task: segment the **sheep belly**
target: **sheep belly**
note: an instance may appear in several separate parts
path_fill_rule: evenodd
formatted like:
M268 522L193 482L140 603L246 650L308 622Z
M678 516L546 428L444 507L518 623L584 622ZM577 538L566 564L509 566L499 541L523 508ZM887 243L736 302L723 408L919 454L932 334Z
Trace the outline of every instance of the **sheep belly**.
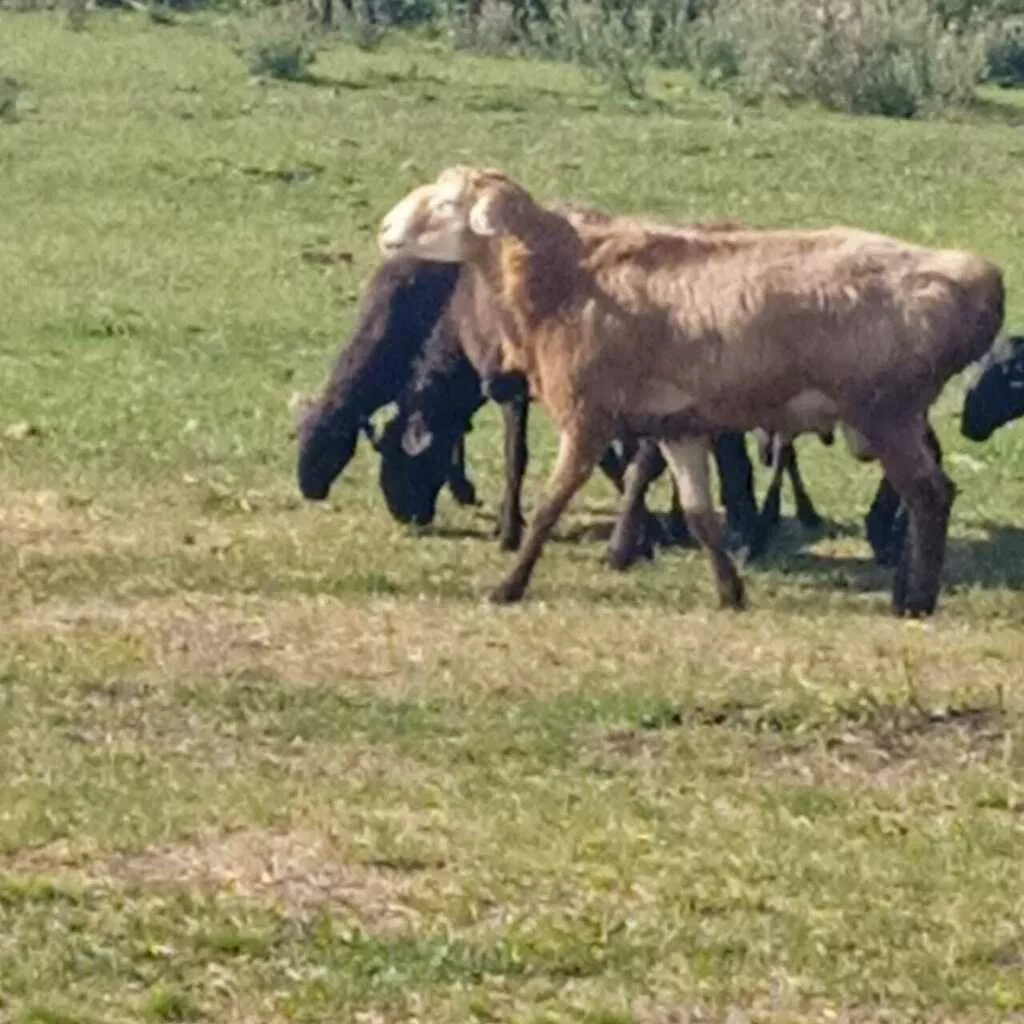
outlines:
M714 402L700 402L690 393L668 380L645 381L631 402L624 393L618 400L619 415L632 429L657 436L668 437L713 432L724 429L747 430L759 427L791 437L806 433L825 433L835 428L839 411L837 404L822 392L815 389L805 389L778 405L765 407L760 401L755 408L747 395L734 402L724 400L726 396L717 396Z

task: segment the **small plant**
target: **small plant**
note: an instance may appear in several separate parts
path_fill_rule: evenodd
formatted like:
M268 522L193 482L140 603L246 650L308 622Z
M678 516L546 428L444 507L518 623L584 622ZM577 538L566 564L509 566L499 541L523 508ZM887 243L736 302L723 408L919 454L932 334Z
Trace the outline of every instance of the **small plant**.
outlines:
M449 13L450 29L453 45L457 50L467 50L490 56L507 56L523 52L526 47L526 42L516 18L514 5L506 0L484 0L476 16L472 16L467 9L459 8Z
M88 13L87 0L67 0L67 23L69 28L73 31L82 31L86 27L88 19Z
M253 76L295 82L308 81L311 77L310 70L317 57L314 29L293 16L271 10L263 16L251 19L234 48L244 60Z
M635 100L646 97L646 78L651 61L649 11L631 11L630 25L620 14L583 3L569 3L556 20L557 37L566 56L615 91L624 93Z
M11 124L18 119L18 103L21 87L15 79L6 76L0 78L0 120Z

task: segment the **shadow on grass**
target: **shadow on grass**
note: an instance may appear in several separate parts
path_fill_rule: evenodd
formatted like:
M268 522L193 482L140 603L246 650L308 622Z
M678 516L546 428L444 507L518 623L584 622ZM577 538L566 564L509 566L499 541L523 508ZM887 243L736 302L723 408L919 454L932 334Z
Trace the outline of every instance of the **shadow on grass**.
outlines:
M980 122L1001 124L1010 127L1019 127L1024 125L1024 107L1011 103L1001 102L997 99L986 97L977 97L965 113L963 120Z
M943 590L957 586L969 586L984 589L999 589L1024 590L1024 529L986 520L970 524L985 531L988 537L982 539L951 537L948 542L943 577ZM858 592L869 592L890 589L893 569L876 565L869 556L839 555L799 550L782 550L775 548L754 565L777 570L787 574L822 578L823 585L833 586L838 582L846 589ZM856 535L857 531L850 529L848 535Z

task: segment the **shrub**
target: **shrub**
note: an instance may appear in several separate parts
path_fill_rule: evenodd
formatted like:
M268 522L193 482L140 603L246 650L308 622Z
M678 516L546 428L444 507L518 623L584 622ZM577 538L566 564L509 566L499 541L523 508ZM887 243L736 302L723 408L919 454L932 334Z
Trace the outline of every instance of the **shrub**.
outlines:
M975 27L947 27L927 0L782 0L768 5L752 0L718 0L702 31L703 41L695 47L699 72L707 84L731 83L751 99L773 94L792 99L811 99L831 109L896 117L919 117L969 102L984 70L984 37Z
M553 18L556 53L580 65L585 71L615 91L622 92L634 99L642 99L646 94L646 76L652 57L650 42L650 9L631 10L631 18L624 19L621 15L578 0L570 0Z
M528 41L524 36L516 17L515 7L507 0L483 0L478 13L474 17L468 8L461 5L449 12L449 29L455 49L470 50L484 55L501 56L521 53L528 48Z
M245 19L237 30L235 49L245 61L251 74L258 77L294 81L304 81L310 78L310 69L316 59L315 31L292 11L287 9L268 9L257 16Z
M986 52L986 79L1002 85L1024 85L1024 17L1000 22L989 28Z

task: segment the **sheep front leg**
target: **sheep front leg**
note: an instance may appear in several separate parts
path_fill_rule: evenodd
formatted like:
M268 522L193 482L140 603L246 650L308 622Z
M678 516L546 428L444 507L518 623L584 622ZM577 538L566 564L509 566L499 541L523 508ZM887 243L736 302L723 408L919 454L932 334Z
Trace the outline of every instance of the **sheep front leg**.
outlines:
M890 429L878 442L877 449L887 477L906 506L909 522L908 536L895 572L893 587L893 611L900 616L918 617L932 614L937 606L947 538L949 518L957 489L938 463L923 424Z
M493 603L502 604L517 602L523 596L545 543L571 499L592 474L603 452L613 437L613 432L577 429L564 431L561 436L556 461L542 498L530 522L523 544L513 568L506 578L491 592L490 599Z
M660 446L677 482L681 502L691 533L708 553L713 569L721 606L740 610L745 604L744 586L730 558L723 548L724 531L712 504L707 442L702 439L688 438L660 441Z
M809 529L817 529L823 525L823 519L816 509L802 479L795 449L790 443L786 467L792 487L795 501L797 517L802 526Z
M651 515L646 506L646 493L651 483L664 469L664 464L660 451L656 445L643 441L625 470L623 495L618 515L608 549L608 562L611 567L618 570L628 569L639 557L654 558Z
M499 533L499 542L502 550L511 551L518 549L521 542L524 519L521 506L522 485L528 463L528 451L527 440L529 395L518 395L501 406L504 422L505 460L505 491L500 518Z
M447 476L447 483L450 491L458 504L465 506L474 506L478 504L475 488L466 475L465 466L465 437L463 434L453 448L452 459Z

